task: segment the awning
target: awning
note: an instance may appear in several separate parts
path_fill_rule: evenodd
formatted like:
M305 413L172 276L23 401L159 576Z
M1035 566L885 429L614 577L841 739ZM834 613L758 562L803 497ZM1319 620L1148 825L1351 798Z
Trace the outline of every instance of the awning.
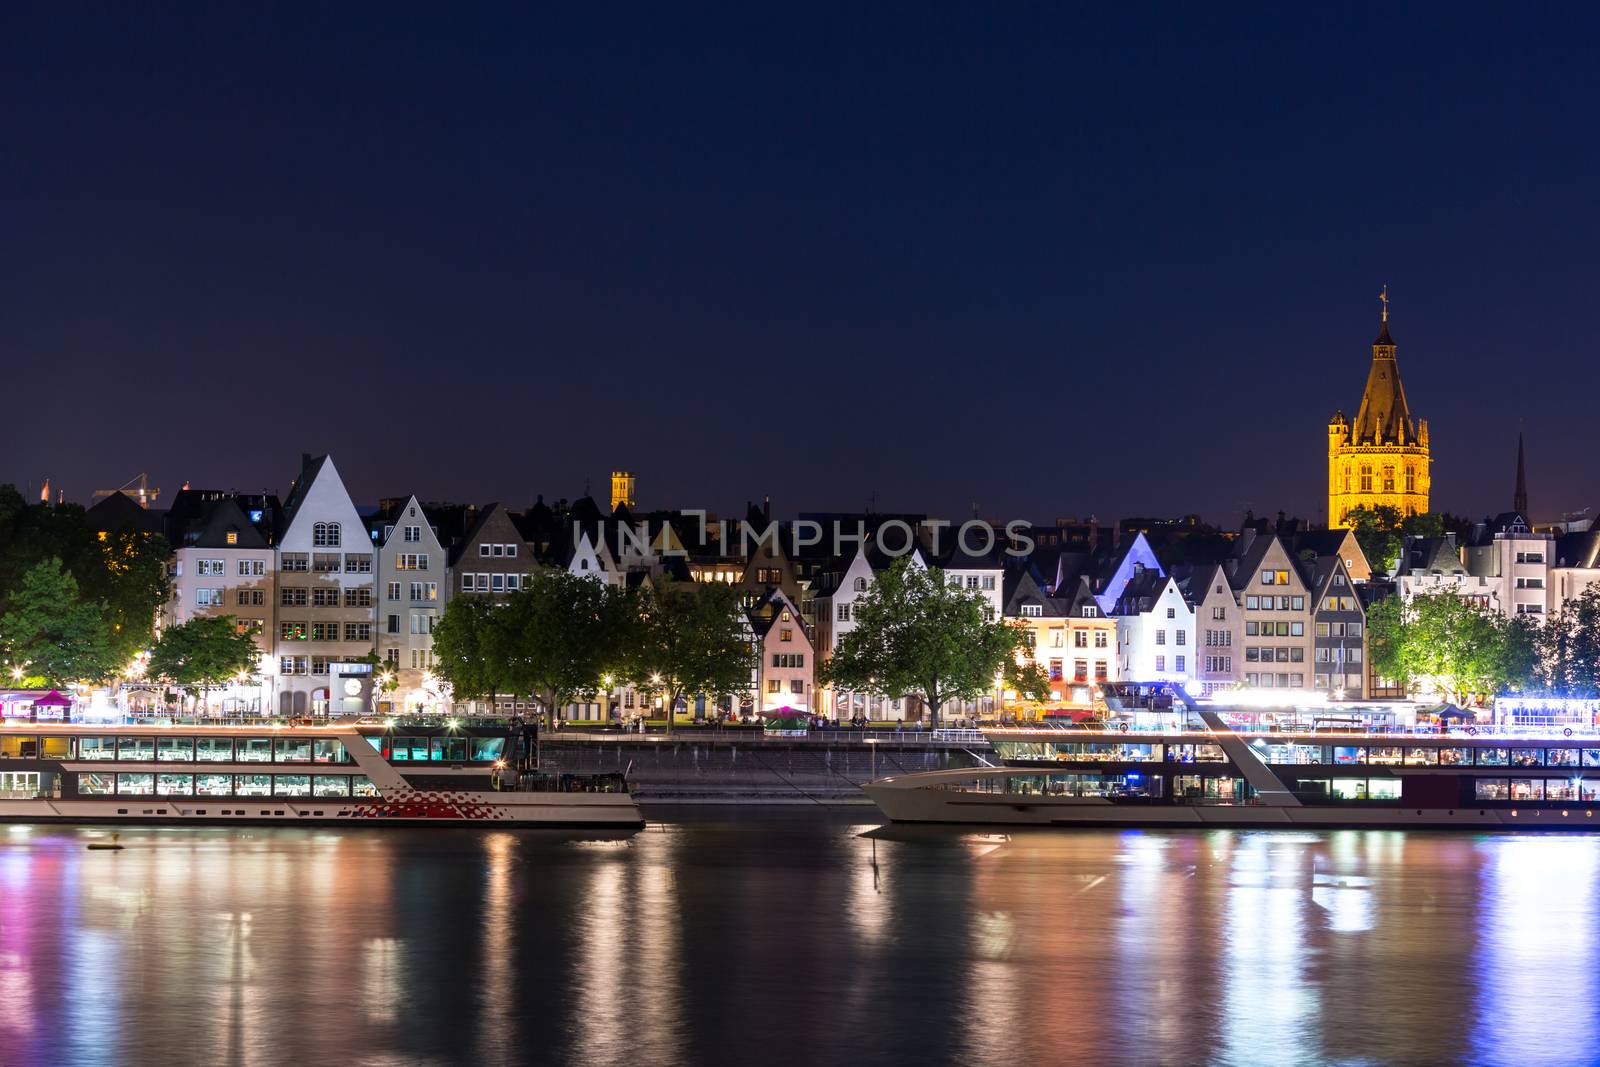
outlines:
M71 707L74 703L72 699L53 689L44 696L36 698L31 703L36 707Z

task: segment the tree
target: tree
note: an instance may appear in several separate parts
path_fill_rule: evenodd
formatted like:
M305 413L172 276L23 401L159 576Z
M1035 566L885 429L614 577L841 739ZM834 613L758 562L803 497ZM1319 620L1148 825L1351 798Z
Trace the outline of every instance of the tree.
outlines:
M150 648L155 637L154 621L170 590L165 564L171 553L166 538L130 530L109 533L98 545L99 551L77 575L84 597L103 604L110 631L112 650L119 664L128 663L136 653Z
M1376 672L1409 688L1426 679L1448 699L1461 704L1514 687L1527 687L1534 667L1535 632L1525 619L1512 624L1497 613L1469 602L1452 591L1440 594L1415 596L1408 604L1395 595L1375 604L1368 613L1369 644Z
M504 667L505 683L513 693L537 695L545 707L547 725L553 725L559 710L575 700L587 698L599 690L603 675L623 669L622 645L631 620L625 594L593 578L556 570L539 571L494 614L489 639L490 656Z
M60 559L52 557L35 565L24 574L19 585L9 598L9 609L0 620L0 637L9 664L25 669L25 676L57 687L80 681L98 682L114 674L120 664L112 647L110 629L98 605L80 600L78 582L64 568Z
M1565 602L1558 612L1551 615L1538 635L1538 674L1545 688L1555 695L1577 698L1600 698L1600 585L1591 585L1578 596Z
M939 726L942 706L949 701L974 700L995 688L997 680L1009 673L1025 686L1037 681L1016 665L1017 653L1025 647L1025 632L991 617L981 594L950 585L941 571L925 569L904 558L894 562L855 603L856 626L843 636L824 672L826 683L896 698L916 695L928 709L934 726Z
M629 630L623 673L638 687L660 692L664 697L668 733L672 731L677 700L696 694L718 697L749 690L757 655L746 633L737 592L725 583L682 583L665 581L643 587L635 602L635 610Z
M185 623L165 628L152 651L148 667L149 675L183 690L191 697L200 697L208 690L222 687L239 677L254 674L259 666L259 650L252 634L239 628L234 616L197 616Z
M1344 524L1351 529L1364 554L1376 573L1390 573L1403 548L1404 536L1401 531L1402 517L1400 510L1387 504L1369 508L1364 506L1350 510L1345 517Z
M492 658L494 604L486 598L461 596L450 600L435 629L433 647L435 673L450 685L454 699L468 700L477 698L492 699L496 693L508 690L503 687L501 665Z

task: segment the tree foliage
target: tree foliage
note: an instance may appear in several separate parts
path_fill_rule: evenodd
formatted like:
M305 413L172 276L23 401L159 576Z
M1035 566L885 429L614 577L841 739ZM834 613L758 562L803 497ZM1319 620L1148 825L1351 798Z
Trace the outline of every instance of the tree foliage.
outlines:
M493 615L487 645L508 692L538 696L551 725L560 709L572 701L589 697L600 689L603 677L622 668L622 649L630 624L629 600L622 592L595 579L558 570L539 571Z
M10 609L12 599L20 591L23 577L45 560L56 559L75 580L79 600L96 606L105 620L111 656L120 667L130 662L136 653L152 647L155 618L169 591L165 565L170 549L163 537L132 530L108 532L103 540L89 526L84 507L26 502L13 485L0 485L0 614Z
M114 650L110 628L99 606L80 598L78 582L54 556L39 563L24 573L8 600L8 609L0 620L0 640L8 666L23 668L24 678L58 687L77 682L99 682L113 675L121 663Z
M997 679L1007 675L1023 687L1032 688L1037 681L1015 661L1027 638L1022 630L990 617L987 603L979 593L954 586L945 579L943 572L915 565L908 559L897 560L879 576L855 605L856 626L842 637L823 673L827 681L835 686L898 698L916 696L927 707L935 727L947 702L975 700L995 688Z
M667 713L667 729L671 731L677 700L700 693L713 698L749 691L757 657L745 627L737 591L724 583L665 583L644 586L637 598L625 662L625 674L637 687L662 693Z
M1537 667L1539 680L1547 691L1554 695L1577 698L1600 698L1600 585L1591 585L1577 597L1568 601L1556 612L1549 616L1537 637Z
M192 696L226 685L238 677L256 673L259 663L259 651L251 632L241 632L234 616L198 616L183 624L171 626L164 630L151 653L148 669L149 675L183 690Z
M1408 603L1393 595L1373 605L1368 614L1369 651L1378 674L1413 690L1426 680L1449 700L1463 704L1510 689L1526 689L1533 685L1539 637L1537 628L1529 619L1512 620L1465 600L1452 591L1438 594L1416 596Z
M459 596L449 602L435 629L433 647L435 673L449 685L456 700L492 699L497 692L511 692L503 684L502 665L495 661L496 639L493 633L496 607L490 599L474 596Z
M1390 574L1401 555L1406 537L1442 537L1451 532L1461 536L1471 529L1471 524L1465 520L1447 513L1432 512L1403 516L1399 509L1385 504L1374 507L1358 507L1348 512L1344 524L1351 529L1365 556L1376 573Z

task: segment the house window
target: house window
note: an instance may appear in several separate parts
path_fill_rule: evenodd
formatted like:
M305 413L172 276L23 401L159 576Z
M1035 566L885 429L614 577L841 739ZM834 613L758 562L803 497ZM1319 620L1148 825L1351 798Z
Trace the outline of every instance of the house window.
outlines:
M1085 605L1082 609L1082 617L1087 618L1097 618L1099 614L1097 606Z
M1372 489L1372 470L1371 466L1363 465L1360 470L1360 488L1362 492L1370 492Z
M420 542L420 526L404 526L403 540L407 543L415 543Z
M1108 641L1106 632L1102 630L1095 633L1094 647L1100 649L1104 649L1108 647Z
M982 577L982 588L986 591L993 591L995 588L995 579L993 575L986 575Z
M839 603L836 607L836 620L842 622L850 620L850 603Z
M350 573L372 573L372 556L369 552L359 554L345 554L345 572Z
M280 605L285 606L305 606L308 601L307 589L300 587L281 587L280 592Z
M1043 612L1042 605L1036 604L1021 604L1020 614L1024 617L1042 617Z
M371 623L346 623L344 627L344 637L346 641L371 641Z
M1175 656L1174 670L1179 673L1185 672L1186 667L1186 662L1184 654Z
M1155 644L1161 646L1166 644L1166 631L1163 629L1157 629L1155 633Z
M1186 631L1182 629L1175 630L1175 645L1182 646L1186 645Z
M305 553L283 553L280 558L280 570L294 572L306 572L309 568L309 556Z
M854 580L853 587L855 592L864 592L867 588L867 579L863 577L859 577Z
M1164 655L1157 655L1155 658L1155 670L1158 672L1164 672L1166 668L1165 664L1166 660Z
M1082 630L1074 631L1073 637L1074 639L1073 643L1075 648L1086 648L1088 643L1087 640L1088 634Z
M1212 618L1215 620L1225 620L1226 616L1226 611L1225 607L1217 606L1212 608Z
M337 547L341 545L342 530L338 523L320 523L313 524L313 547Z

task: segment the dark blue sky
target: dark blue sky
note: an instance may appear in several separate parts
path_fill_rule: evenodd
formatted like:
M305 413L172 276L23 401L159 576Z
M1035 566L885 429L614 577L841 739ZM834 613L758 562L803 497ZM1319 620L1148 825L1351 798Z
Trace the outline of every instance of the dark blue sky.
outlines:
M1433 425L1435 508L1475 514L1509 507L1516 428L1526 420L1534 513L1598 506L1595 257L1600 219L1598 16L1576 9L1181 10L1124 15L996 6L868 5L766 13L686 7L495 11L471 5L70 5L0 10L0 354L9 395L0 480L52 480L74 498L147 469L159 484L286 488L303 450L332 450L358 499L406 493L479 500L574 495L618 464L639 473L641 504L731 507L769 492L778 511L862 506L1032 516L1199 512L1232 523L1245 506L1324 517L1324 420L1359 401L1384 282L1392 287L1393 327L1412 410Z

